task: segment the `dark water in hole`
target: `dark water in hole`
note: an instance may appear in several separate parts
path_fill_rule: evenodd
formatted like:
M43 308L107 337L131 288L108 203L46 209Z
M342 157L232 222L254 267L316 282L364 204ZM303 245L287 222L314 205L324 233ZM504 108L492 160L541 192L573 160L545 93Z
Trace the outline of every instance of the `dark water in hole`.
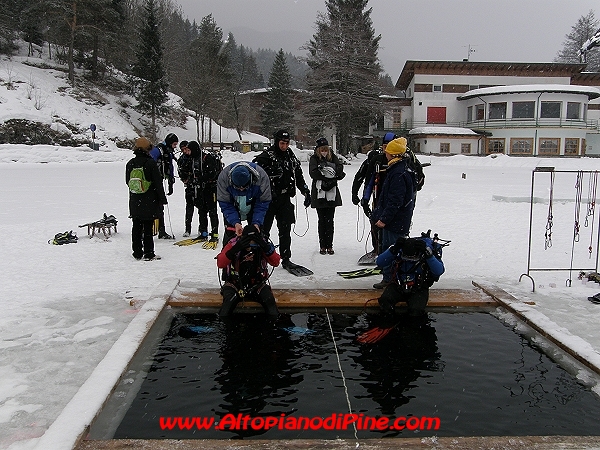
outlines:
M486 312L430 313L423 319L397 316L398 325L380 342L370 345L357 343L355 336L381 323L378 315L329 314L353 412L371 416L425 416L440 418L439 430L358 430L358 438L446 436L525 435L599 435L600 400L595 395L521 336ZM187 417L202 416L218 420L228 414L283 418L329 416L348 412L348 402L326 314L304 312L289 316L290 322L273 324L260 314L237 314L228 322L221 321L213 314L178 314L155 356L153 365L137 396L118 429L114 438L250 438L273 439L315 438L354 438L354 430L290 430L273 428L268 430L161 430L159 417ZM312 332L302 334L304 327Z

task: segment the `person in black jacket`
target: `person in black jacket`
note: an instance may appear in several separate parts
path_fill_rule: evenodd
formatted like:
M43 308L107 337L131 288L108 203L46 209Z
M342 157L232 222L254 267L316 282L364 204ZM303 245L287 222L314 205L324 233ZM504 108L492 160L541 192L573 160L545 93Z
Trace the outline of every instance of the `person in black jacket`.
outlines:
M175 157L174 152L178 145L179 139L174 133L169 133L165 138L165 140L152 148L150 154L156 162L158 166L161 179L167 180L168 186L167 195L172 195L173 191L173 187L175 180L174 161L178 161ZM162 210L159 219L159 224L158 239L174 239L175 237L167 233L166 230L164 218L164 210Z
M217 242L219 222L217 211L216 193L217 189L217 180L222 168L222 164L219 158L212 153L204 151L197 141L190 141L182 149L183 155L177 160L179 176L185 187L186 210L185 219L185 230L184 237L190 236L194 208L198 207L199 223L198 232L199 240ZM209 237L207 214L211 223L211 232Z
M377 203L378 197L381 191L387 167L387 159L384 153L388 143L397 137L393 132L387 132L382 139L382 150L372 150L367 154L367 158L360 167L355 176L352 187L352 201L356 206L360 203L366 216L370 219L372 212L370 205L372 197L372 205L374 210ZM371 235L374 253L379 255L382 251L381 244L382 242L380 229L373 224L371 225ZM364 184L362 199L358 195L360 188Z
M296 188L304 195L304 207L310 206L310 191L304 179L300 162L289 147L290 135L287 130L279 130L274 135L274 144L255 158L253 162L262 167L269 176L271 187L271 193L272 199L263 223L262 231L268 239L274 221L276 218L279 235L279 250L282 260L282 266L287 269L290 265L291 251L291 228L295 221L295 213L291 198L296 195Z
M332 151L326 139L322 137L317 140L314 154L309 158L309 174L312 179L312 185L311 206L317 210L318 218L318 232L320 248L320 254L328 254L333 255L334 220L335 208L342 205L342 201L337 181L342 180L345 176L343 169L343 165L339 159Z
M153 221L160 216L163 205L168 203L162 184L162 179L157 165L149 153L152 148L151 142L143 136L135 140L134 152L135 156L126 164L125 180L130 189L129 200L129 209L132 222L132 243L133 257L137 260L143 259L147 261L161 258L154 253L153 228ZM132 171L142 168L143 173L142 178L143 182L139 182L139 177L132 181ZM138 181L139 187L134 187L134 181Z

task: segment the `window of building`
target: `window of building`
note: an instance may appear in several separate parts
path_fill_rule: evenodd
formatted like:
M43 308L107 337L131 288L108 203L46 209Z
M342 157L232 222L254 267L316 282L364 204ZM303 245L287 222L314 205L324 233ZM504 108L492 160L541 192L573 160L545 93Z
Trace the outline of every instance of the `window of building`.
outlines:
M484 120L485 116L485 109L483 104L477 104L479 105L475 105L475 120Z
M467 106L467 122L469 122L473 120L473 106L469 106L468 108Z
M488 142L488 146L487 153L504 153L505 151L505 139L501 138L503 139L489 139Z
M583 113L583 119L584 121L587 120L587 116L588 106L587 104L584 104Z
M576 156L579 154L579 139L577 138L566 138L565 141L565 155Z
M505 102L501 102L497 103L489 103L489 114L488 116L490 120L506 119L506 115L507 103Z
M561 110L561 102L546 102L541 102L540 118L560 118Z
M470 154L471 152L471 143L461 143L461 154Z
M415 144L415 151L416 153L420 153L421 151L421 144L418 140Z
M446 124L446 107L427 107L427 123L432 124Z
M478 89L479 87L479 85L469 85L469 90L471 90Z
M510 153L517 155L528 155L532 154L533 142L533 138L511 138L510 145Z
M567 102L567 119L578 120L580 119L580 115L581 103L577 102Z
M517 119L533 119L535 110L535 101L527 101L525 102L512 102L512 118Z
M450 153L450 143L440 143L440 153Z
M558 155L560 146L560 138L540 138L539 143L539 155Z
M433 85L433 92L441 92L442 90L442 85Z
M396 129L402 127L402 110L400 109L393 109L392 112L392 128Z

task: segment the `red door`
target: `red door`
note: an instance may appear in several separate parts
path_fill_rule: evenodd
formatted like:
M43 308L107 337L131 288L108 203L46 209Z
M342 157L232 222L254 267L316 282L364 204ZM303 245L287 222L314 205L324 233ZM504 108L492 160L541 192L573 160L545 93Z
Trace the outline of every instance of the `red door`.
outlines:
M446 124L446 107L427 107L427 123L434 124Z

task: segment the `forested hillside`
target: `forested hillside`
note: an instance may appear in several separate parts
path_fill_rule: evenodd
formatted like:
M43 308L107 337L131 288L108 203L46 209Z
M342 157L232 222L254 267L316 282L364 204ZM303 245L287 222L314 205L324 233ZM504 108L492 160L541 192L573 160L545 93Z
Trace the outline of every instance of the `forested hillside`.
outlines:
M103 89L113 85L137 101L131 106L144 117L144 134L156 138L158 126L168 120L176 120L179 113L191 115L198 125L208 117L240 134L255 112L247 100L240 97L244 91L260 88L276 89L287 94L268 106L270 110L297 105L296 120L307 120L301 126L309 131L310 138L316 138L326 129L336 128L342 149L348 147L349 135L364 134L382 112L381 93L389 93L390 79L382 75L382 67L378 60L379 37L373 28L367 0L327 0L328 15L319 17L318 31L307 45L306 57L298 58L284 49L250 49L231 34L225 35L210 13L197 22L188 20L175 0L0 0L0 54L7 58L15 54L20 42L26 42L28 58L45 57L53 67L64 71L72 89L93 86ZM281 51L285 62L277 67L290 74L288 86L269 86L275 60ZM181 111L173 111L168 99L173 93L181 99ZM263 116L263 130L273 130L286 124L270 121ZM291 96L299 89L308 97L299 101Z

